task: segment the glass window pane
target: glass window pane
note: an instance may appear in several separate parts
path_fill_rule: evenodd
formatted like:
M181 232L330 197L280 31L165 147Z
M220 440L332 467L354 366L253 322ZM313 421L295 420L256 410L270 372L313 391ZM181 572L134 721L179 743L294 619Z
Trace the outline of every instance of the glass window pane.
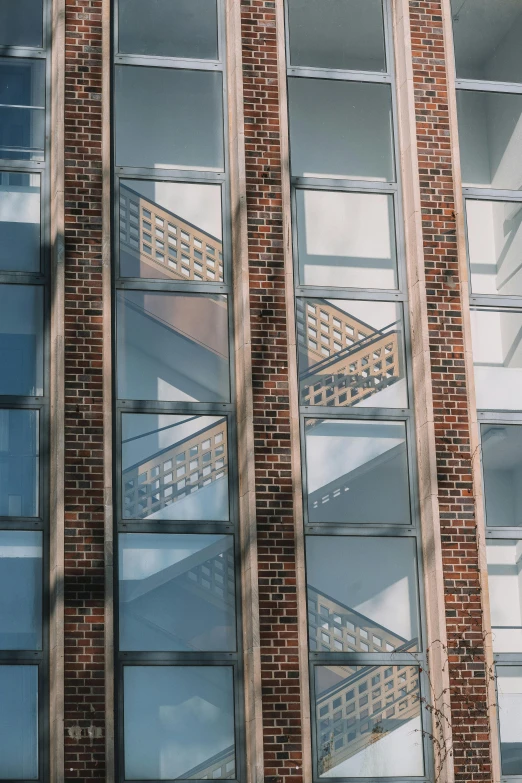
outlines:
M315 671L315 723L319 776L326 778L397 778L422 776L424 772L420 703L419 670L414 666L316 666Z
M522 653L522 540L503 540L488 540L487 545L487 556L489 593L493 646L494 652L503 653Z
M480 200L466 200L467 235L472 289L473 293L513 296L522 296L522 203Z
M291 65L348 70L386 71L384 37L382 0L331 0L327 3L319 3L315 0L289 0L288 7L290 57Z
M497 675L498 710L500 729L501 751L501 766L503 775L522 775L522 666L499 666L496 671Z
M42 37L43 19L42 0L4 0L0 0L0 46L42 47Z
M232 667L188 666L125 666L124 671L124 714L125 780L160 780L182 778L235 779L234 701Z
M401 305L382 302L309 299L298 299L296 305L301 405L377 407L392 408L407 406L407 390L405 374Z
M514 527L522 526L522 427L514 425L503 425L483 424L481 428L481 442L487 524L491 526Z
M467 3L460 0L451 0L453 24L453 31L457 76L459 78L513 82L522 82L522 49L520 45L522 34L522 11L519 0L491 0L484 2L475 1Z
M520 153L522 138L522 95L501 93L457 90L457 99L462 176L464 185L500 189L517 190L522 187L522 157Z
M148 400L226 402L230 400L227 297L222 296L134 291L117 293L118 363L118 393L120 398Z
M300 282L305 285L338 287L389 289L397 288L397 266L393 204L393 197L383 194L355 193L320 191L298 189L296 193L297 207L298 247Z
M217 28L217 13L216 0L118 0L118 23L119 51L124 53L199 59L218 59Z
M137 66L120 66L116 68L115 85L116 165L123 166L155 168L204 169L222 171L224 166L223 141L222 75L218 72L187 70Z
M345 178L384 181L395 180L393 146L391 88L387 85L294 77L288 79L292 173L296 176Z
M318 536L308 536L306 545L309 618L309 641L311 650L321 652L341 652L374 653L417 650L419 646L418 600L417 589L416 544L414 538Z
M0 376L0 395L15 395L38 396L43 395L43 291L41 287L16 285L1 285L0 290L0 365L2 369Z
M479 409L500 410L522 410L522 312L505 312L494 310L471 310L471 317L473 352L477 406Z
M233 540L231 536L208 535L145 534L120 534L119 541L119 585L120 610L119 614L120 648L124 650L155 651L231 651L236 650L234 564Z
M120 182L120 207L119 220L120 242L120 272L122 276L203 282L223 282L223 260L221 186L212 185L151 181L125 180Z
M45 124L45 60L25 60L17 58L0 58L0 157L5 159L44 160Z
M39 272L40 268L40 176L36 174L0 172L0 271L10 271Z
M225 417L203 416L140 414L125 414L122 418L122 502L125 518L160 520L204 520L227 521L229 517L228 504L228 470L227 425Z
M1 530L0 535L0 649L9 650L42 650L42 533L27 531Z
M0 409L0 516L19 517L33 517L38 515L39 446L38 427L38 411L17 409Z
M315 523L324 522L366 524L408 524L410 519L408 473L405 424L401 422L380 422L307 419L305 431L306 437L306 466L309 521Z
M21 665L0 665L0 778L4 779L25 780L38 778L38 670L37 666Z

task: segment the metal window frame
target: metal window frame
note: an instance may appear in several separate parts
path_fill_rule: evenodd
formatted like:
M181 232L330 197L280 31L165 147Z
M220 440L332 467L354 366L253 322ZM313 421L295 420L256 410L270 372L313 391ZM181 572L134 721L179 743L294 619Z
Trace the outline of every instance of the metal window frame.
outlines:
M426 607L420 521L420 510L413 402L412 343L408 296L405 240L402 208L403 190L401 181L398 119L393 42L392 0L382 0L386 72L339 71L338 69L287 67L287 77L332 79L390 85L391 96L393 160L396 180L388 182L383 181L291 176L292 238L296 306L298 298L337 299L346 303L363 300L400 303L402 312L404 375L406 381L408 400L406 408L299 406L303 497L304 535L407 537L415 539L420 641L427 639ZM409 525L370 525L310 523L308 517L306 455L306 435L304 425L305 419L326 419L348 421L372 421L403 422L405 427L409 490L410 516ZM335 288L303 285L300 279L298 249L296 195L298 189L387 194L393 197L397 285L394 289ZM424 776L410 778L404 776L385 778L331 778L339 783L380 783L402 781L429 781L434 764L434 752L430 736L432 720L428 706L431 698L425 644L421 643L416 653L322 653L309 651L313 777L314 783L322 783L318 774L317 719L315 712L314 671L316 666L349 663L362 665L395 664L405 663L418 667L421 704L422 741L424 760ZM290 59L288 6L285 2L285 31L286 49ZM297 352L299 344L296 331Z
M471 281L471 272L469 246L469 230L466 207L468 201L493 201L522 203L522 192L497 188L473 186L462 186L465 215L466 260L470 285L470 295L469 299L471 311L511 313L522 313L522 296L508 296L500 294L478 294L473 292ZM456 78L454 87L459 91L477 91L485 93L497 93L522 96L522 83L472 79L462 79ZM491 424L522 425L522 403L519 410L485 409L477 409L477 415L479 442L482 443L482 425ZM522 540L522 526L518 528L494 526L488 524L485 492L484 467L481 451L480 455L482 487L482 500L485 523L485 535L486 543L490 540ZM508 665L520 665L522 670L522 653L499 653L493 651L493 659L495 667ZM502 742L497 694L495 708L499 742L499 756ZM501 773L502 779L510 783L522 783L522 775L513 776ZM495 680L495 688L498 695L498 684ZM452 44L455 49L453 36Z
M112 317L113 329L112 348L113 376L113 436L116 447L113 463L114 498L114 532L116 540L121 533L218 534L232 537L234 554L236 610L236 650L225 652L144 652L119 650L119 612L115 610L115 640L116 656L115 699L117 718L117 737L116 780L125 783L124 751L123 670L127 665L154 666L225 666L233 668L236 773L233 782L246 781L246 760L244 751L245 721L244 699L241 600L241 557L239 531L237 428L235 397L236 377L234 361L232 238L230 192L229 127L226 119L227 92L225 0L217 0L218 38L219 61L156 56L120 54L118 50L118 0L112 0L112 126L111 130L112 182L111 215L112 237ZM117 344L118 340L116 309L117 293L132 290L154 292L226 296L228 311L228 331L230 399L226 402L145 401L118 398ZM207 521L127 519L123 517L121 463L121 440L122 416L126 413L223 416L227 419L229 520L225 521ZM116 132L115 117L115 69L128 65L183 70L219 71L222 75L223 124L223 165L223 171L128 167L115 165ZM209 282L121 276L119 259L119 193L121 180L166 182L220 186L221 190L221 212L223 255L223 282ZM116 543L114 562L114 589L116 608L119 594L119 557Z
M51 26L52 0L42 0L42 47L0 46L0 57L7 59L43 60L45 64L44 94L45 104L44 161L35 161L0 158L0 173L38 174L40 189L40 268L38 272L0 271L0 286L19 285L39 286L43 291L43 396L0 395L0 409L17 410L35 410L38 414L37 430L39 453L38 482L38 515L34 517L0 517L0 530L39 531L42 537L42 650L0 650L0 665L25 665L38 667L37 743L38 751L38 777L27 781L18 778L12 783L44 783L48 778L50 762L50 735L49 646L51 618L50 613L50 476L50 366L51 270L50 224L51 220L50 158L51 148L51 77L52 31Z

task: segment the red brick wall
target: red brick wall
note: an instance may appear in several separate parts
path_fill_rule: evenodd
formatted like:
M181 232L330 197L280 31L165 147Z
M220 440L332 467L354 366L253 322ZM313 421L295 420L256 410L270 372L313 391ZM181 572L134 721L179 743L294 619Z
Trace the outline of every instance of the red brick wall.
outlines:
M102 386L102 311L101 268L102 237L101 202L102 197L101 132L101 20L102 0L66 0L65 109L65 577L65 779L86 781L105 778L104 727L104 512Z
M457 252L454 188L450 138L450 125L441 2L437 0L409 0L412 45L417 142L419 159L424 255L428 308L429 333L437 457L438 499L440 512L451 697L451 716L455 780L464 782L492 780L487 707L487 672L484 655L484 639L474 494L472 478L470 424L464 354L462 299Z
M260 622L265 777L267 781L301 781L302 749L300 710L300 683L296 591L296 559L292 493L290 443L290 416L288 390L288 359L282 212L281 151L275 2L268 0L242 0L241 5L246 161L247 210L253 380L256 497L258 543Z

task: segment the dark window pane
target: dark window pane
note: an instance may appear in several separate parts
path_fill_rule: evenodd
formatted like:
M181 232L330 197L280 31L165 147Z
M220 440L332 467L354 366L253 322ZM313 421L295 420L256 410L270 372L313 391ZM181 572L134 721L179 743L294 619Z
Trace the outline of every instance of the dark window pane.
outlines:
M120 398L148 400L225 402L230 400L227 301L226 296L190 295L136 291L126 291L117 294L118 322L118 393Z
M9 650L41 650L42 644L42 533L27 531L1 530L0 535L0 649Z
M522 525L522 496L520 491L522 486L522 427L514 425L503 425L483 424L481 428L481 437L482 459L487 522L488 526L515 527Z
M224 170L223 141L222 75L217 72L184 70L137 66L118 66L116 70L115 85L116 165L149 168L167 168Z
M10 409L0 409L0 516L21 517L38 516L39 445L38 428L38 412L32 410Z
M522 157L520 153L521 133L522 95L512 94L458 90L457 97L461 161L463 184L469 186L516 190L522 188Z
M493 651L500 653L522 653L522 607L521 603L522 589L522 541L518 540L499 539L487 541L487 553L489 596L491 618Z
M187 666L143 666L139 667L125 666L124 671L124 712L125 778L129 780L161 780L181 778L232 779L236 777L235 762L233 675L231 667Z
M298 247L300 281L304 285L340 287L390 289L397 288L397 265L394 230L393 197L384 194L354 193L297 189L296 193L297 205Z
M395 180L393 146L391 90L388 85L293 77L288 80L291 147L291 169L295 176L337 177L383 181Z
M124 650L155 651L231 651L236 650L235 615L234 556L232 536L214 535L136 534L124 534L119 537L120 612L119 616L120 648Z
M0 271L11 271L39 272L40 268L40 176L35 174L0 172Z
M315 668L316 718L315 725L318 754L318 775L324 778L402 778L423 776L424 768L420 703L419 670L414 666L339 666L333 667L319 666ZM376 690L372 687L377 679L381 686Z
M349 70L386 71L382 1L375 0L331 0L327 3L321 3L316 0L289 0L288 5L290 53L291 65Z
M202 416L139 414L124 414L122 422L122 502L125 517L158 520L207 520L228 521L228 461L227 426L225 417Z
M221 186L153 181L126 180L120 182L120 207L119 220L120 242L120 272L122 276L203 282L223 282L223 262Z
M8 665L0 665L0 778L4 779L25 780L36 779L38 775L38 748L37 744L38 724L38 670L36 666Z
M491 310L472 310L471 317L474 367L477 407L484 410L522 410L522 312L499 311Z
M498 703L498 711L500 728L502 775L522 776L522 666L499 666L496 671L497 675Z
M363 524L367 523L406 524L410 521L407 456L405 427L403 423L306 419L306 460L309 522L322 522Z
M218 59L217 32L217 13L216 0L119 0L118 15L119 51L124 53L199 59Z
M1 285L0 290L0 366L3 370L0 374L0 395L16 395L39 396L43 394L43 291L40 287L15 285Z
M45 124L45 60L24 60L16 58L0 58L0 157L8 159L31 160L44 160Z
M298 299L296 307L301 405L347 406L394 408L407 406L407 392L404 363L403 331L400 305L393 303L381 302L310 299Z
M415 542L414 538L317 536L307 536L306 552L310 650L321 652L340 652L375 653L418 650L419 646L417 576Z
M43 19L42 0L0 0L0 45L5 46L42 47L42 37Z
M518 296L522 295L522 203L484 200L466 200L467 235L472 289L473 293Z
M520 44L522 33L522 11L519 0L493 0L466 2L459 0L451 0L453 24L453 31L457 76L459 78L513 82L522 82L522 48Z

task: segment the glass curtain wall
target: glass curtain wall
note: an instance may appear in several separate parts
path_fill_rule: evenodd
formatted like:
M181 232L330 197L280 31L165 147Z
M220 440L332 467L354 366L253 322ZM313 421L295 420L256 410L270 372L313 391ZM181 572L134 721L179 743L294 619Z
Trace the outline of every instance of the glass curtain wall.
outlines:
M0 780L44 781L47 777L48 700L47 696L48 664L48 430L49 410L48 335L49 313L49 78L50 48L48 19L50 4L45 0L25 0L15 3L0 3L0 442Z
M380 0L286 0L288 87L295 296L303 475L314 780L328 778L343 780L426 780L431 767L427 717L422 707L425 648L422 617L422 590L409 347L405 263L401 227L401 198L398 169L390 5Z
M522 500L520 492L522 476L522 69L522 4L517 0L482 0L463 4L458 0L452 0L453 33L456 65L459 136L466 222L475 382L480 432L487 535L487 553L493 646L496 665L497 698L503 779L522 780Z
M231 360L232 287L225 85L224 4L219 0L114 0L113 149L114 197L113 227L116 486L117 585L117 694L119 733L118 779L122 781L237 779L241 778L241 713L236 451L233 364Z

